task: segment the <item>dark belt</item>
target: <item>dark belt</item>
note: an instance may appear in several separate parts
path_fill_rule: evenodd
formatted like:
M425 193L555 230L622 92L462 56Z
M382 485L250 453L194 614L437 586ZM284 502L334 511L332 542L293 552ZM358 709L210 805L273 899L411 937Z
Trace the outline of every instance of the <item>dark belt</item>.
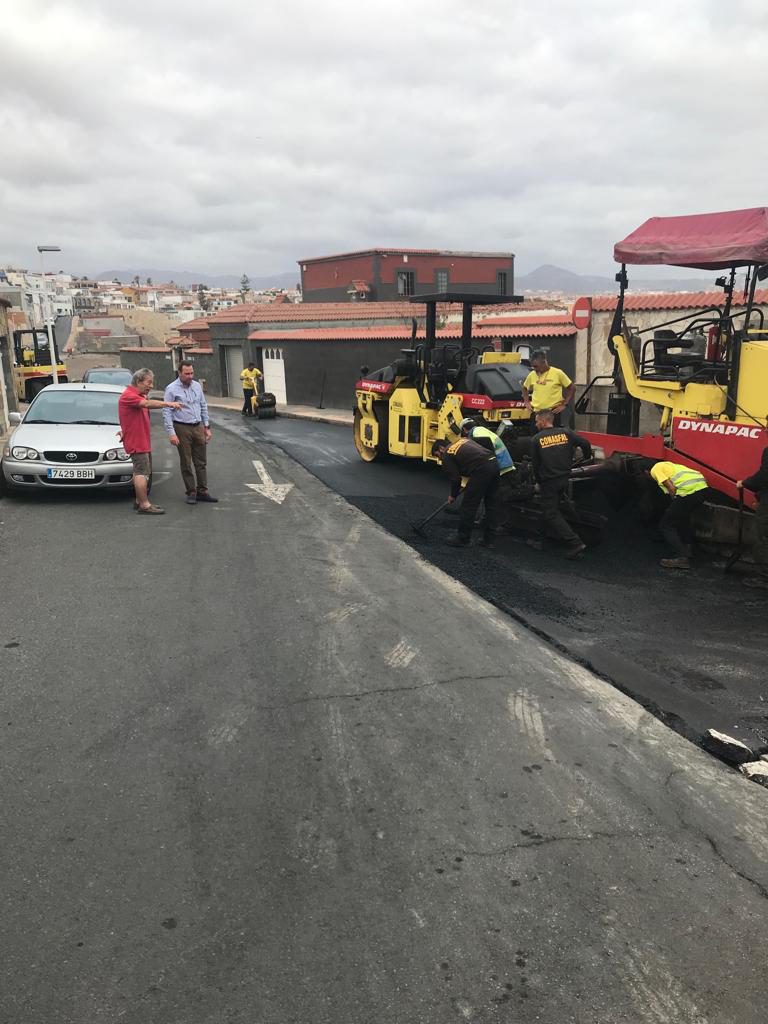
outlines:
M197 426L201 425L201 421L197 421L193 423L188 423L184 421L180 421L172 420L176 425L183 426L197 427Z

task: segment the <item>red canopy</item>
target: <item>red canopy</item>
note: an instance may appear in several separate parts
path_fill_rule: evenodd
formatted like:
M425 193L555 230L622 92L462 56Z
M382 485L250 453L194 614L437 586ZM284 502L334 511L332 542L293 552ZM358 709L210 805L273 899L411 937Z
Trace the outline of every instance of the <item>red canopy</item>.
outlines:
M753 263L768 264L768 208L755 208L736 211L675 217L652 217L613 248L616 262L635 265L669 265L703 269L717 269Z

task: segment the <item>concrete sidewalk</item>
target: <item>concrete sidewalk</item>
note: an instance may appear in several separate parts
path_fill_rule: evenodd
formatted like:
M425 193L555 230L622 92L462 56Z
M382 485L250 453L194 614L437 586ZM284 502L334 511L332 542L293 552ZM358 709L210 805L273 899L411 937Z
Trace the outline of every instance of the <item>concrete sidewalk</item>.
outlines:
M347 426L351 427L353 420L352 410L329 409L320 409L311 406L295 405L277 405L277 412L280 417L306 419L318 422ZM243 403L242 398L231 398L205 395L210 408L219 408L234 411L240 411Z

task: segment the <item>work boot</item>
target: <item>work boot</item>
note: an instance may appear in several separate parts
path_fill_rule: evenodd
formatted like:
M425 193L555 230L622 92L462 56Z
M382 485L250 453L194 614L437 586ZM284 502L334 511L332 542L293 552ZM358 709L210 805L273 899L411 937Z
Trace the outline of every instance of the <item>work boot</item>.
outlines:
M569 545L564 556L568 559L574 559L579 557L586 549L586 545L583 542L579 541Z
M751 577L747 577L742 580L743 584L748 587L758 589L768 589L768 575L762 574L760 575Z
M470 544L470 539L459 534L452 534L447 538L445 542L448 546L457 547L468 547Z
M662 567L669 569L675 569L686 570L690 569L690 560L686 557L675 557L673 558L669 558L661 559L659 563Z

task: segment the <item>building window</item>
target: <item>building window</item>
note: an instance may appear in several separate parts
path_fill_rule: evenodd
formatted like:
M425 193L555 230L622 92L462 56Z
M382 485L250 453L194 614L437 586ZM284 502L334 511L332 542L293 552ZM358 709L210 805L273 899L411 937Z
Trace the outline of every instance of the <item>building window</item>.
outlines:
M508 276L506 271L497 271L497 293L500 295L508 295Z
M415 289L415 273L412 271L397 271L397 289L398 295L405 296L413 296Z
M448 291L449 281L449 274L447 270L438 270L436 273L436 288L437 292L444 292Z

